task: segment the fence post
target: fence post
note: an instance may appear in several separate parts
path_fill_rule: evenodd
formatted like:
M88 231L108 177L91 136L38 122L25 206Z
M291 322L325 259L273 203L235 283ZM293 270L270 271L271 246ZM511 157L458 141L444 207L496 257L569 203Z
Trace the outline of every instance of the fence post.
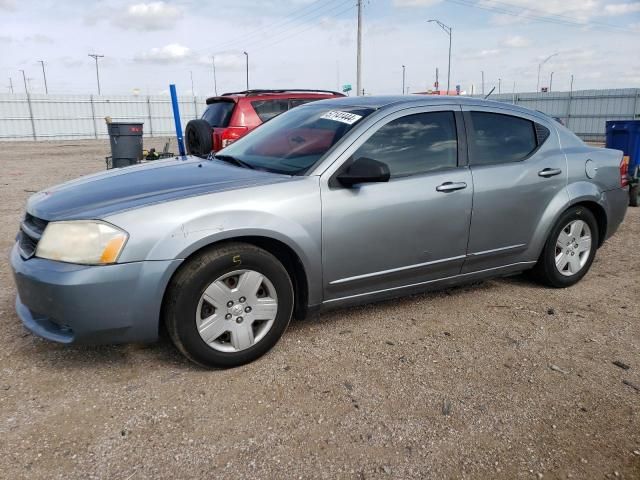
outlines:
M634 101L633 114L632 119L636 120L636 117L640 117L640 112L638 112L638 99L640 91L640 89L635 89L635 96Z
M566 119L566 128L570 129L569 125L570 123L570 116L572 100L572 90L570 90L568 98L567 112Z
M96 122L95 112L94 101L94 96L90 94L90 102L91 106L92 118L94 133L94 139L98 139L97 127Z
M197 109L197 105L196 96L193 97L194 109L195 115L195 119L197 119L199 118Z
M32 106L30 94L31 93L27 92L27 100L29 112L32 131L33 140L36 141L37 140L35 124Z
M153 131L152 118L150 102L150 96L147 96L147 108L149 124L149 129L150 137L153 137Z

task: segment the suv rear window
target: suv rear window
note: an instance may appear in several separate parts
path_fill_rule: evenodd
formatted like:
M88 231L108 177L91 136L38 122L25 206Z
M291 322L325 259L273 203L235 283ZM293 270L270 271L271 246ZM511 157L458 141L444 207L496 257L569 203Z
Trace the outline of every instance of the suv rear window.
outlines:
M225 101L218 101L208 105L202 116L202 119L208 122L211 127L227 127L229 123L235 106L235 102Z

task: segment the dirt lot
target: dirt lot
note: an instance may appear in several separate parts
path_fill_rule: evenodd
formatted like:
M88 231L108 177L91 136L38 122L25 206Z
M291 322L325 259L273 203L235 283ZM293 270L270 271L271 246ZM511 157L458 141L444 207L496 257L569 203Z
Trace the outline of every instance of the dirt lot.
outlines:
M103 478L124 479L161 478L565 478L640 478L640 393L622 382L640 383L640 209L632 209L620 231L599 252L592 270L580 284L567 290L548 290L517 277L336 312L293 324L277 347L266 357L246 367L228 371L204 371L186 362L166 340L148 346L65 347L38 339L23 329L14 311L14 286L7 260L0 263L0 453L2 478ZM103 168L107 142L0 143L1 220L0 251L6 260L28 195L37 190ZM616 360L631 366L627 371L612 364Z

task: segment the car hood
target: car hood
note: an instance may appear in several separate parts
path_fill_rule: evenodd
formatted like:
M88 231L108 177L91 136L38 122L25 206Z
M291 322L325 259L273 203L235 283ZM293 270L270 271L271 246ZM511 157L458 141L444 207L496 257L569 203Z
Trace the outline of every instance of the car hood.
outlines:
M30 214L49 221L60 220L99 218L118 212L155 203L164 202L187 197L286 181L293 177L238 167L215 160L205 160L195 157L177 158L113 170L83 177L36 193L28 201L27 210Z

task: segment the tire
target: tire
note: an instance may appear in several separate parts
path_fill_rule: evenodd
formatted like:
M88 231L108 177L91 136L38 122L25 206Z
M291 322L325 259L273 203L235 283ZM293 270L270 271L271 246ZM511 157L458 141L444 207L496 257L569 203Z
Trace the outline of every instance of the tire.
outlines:
M636 184L630 187L629 194L630 198L629 203L630 206L637 207L640 205L640 182L639 180Z
M538 261L532 272L535 278L542 283L550 287L561 288L572 286L582 279L590 268L595 256L599 239L599 233L596 220L591 211L583 207L573 207L562 214L551 231ZM583 251L587 243L586 236L590 237L588 252ZM573 243L564 241L576 238L577 242ZM582 230L579 234L575 233L578 229ZM579 228L584 224L587 228ZM580 234L584 234L580 241ZM572 224L576 230L571 229ZM566 247L561 247L561 242Z
M185 129L185 139L187 151L189 154L201 157L207 157L211 152L213 148L212 133L211 126L205 120L197 119L188 122Z
M265 354L275 345L286 329L291 319L294 305L294 294L291 279L286 269L273 255L253 245L241 243L228 243L204 251L189 259L174 276L169 285L163 308L163 318L171 339L180 352L193 362L205 367L226 368L236 367L253 361Z

